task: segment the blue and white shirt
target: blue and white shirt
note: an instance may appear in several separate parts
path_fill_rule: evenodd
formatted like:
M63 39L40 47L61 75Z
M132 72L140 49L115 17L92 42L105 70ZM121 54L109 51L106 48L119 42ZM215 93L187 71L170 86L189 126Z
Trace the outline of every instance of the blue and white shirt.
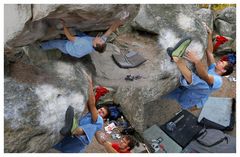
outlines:
M176 99L183 109L188 109L196 105L198 108L202 108L209 96L212 92L217 90L221 88L222 84L222 77L215 73L215 68L216 64L211 64L208 68L208 74L212 75L214 78L214 83L211 85L210 85L206 82L200 78L194 73L192 73L192 82L193 83L189 84L188 83L182 75L180 78L180 82L181 86L170 93L167 97L168 98Z
M74 57L80 58L84 56L93 52L94 52L93 43L92 45L93 37L88 36L84 36L82 37L76 37L74 41L67 41L66 45L66 49L69 55L73 56Z

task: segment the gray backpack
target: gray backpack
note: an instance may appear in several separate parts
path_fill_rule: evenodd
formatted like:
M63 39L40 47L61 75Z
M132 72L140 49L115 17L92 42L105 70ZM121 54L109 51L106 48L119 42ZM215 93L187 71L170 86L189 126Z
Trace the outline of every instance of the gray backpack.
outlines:
M219 130L213 129L203 129L200 133L198 138L190 143L182 152L187 153L236 153L236 138L232 136L226 134Z

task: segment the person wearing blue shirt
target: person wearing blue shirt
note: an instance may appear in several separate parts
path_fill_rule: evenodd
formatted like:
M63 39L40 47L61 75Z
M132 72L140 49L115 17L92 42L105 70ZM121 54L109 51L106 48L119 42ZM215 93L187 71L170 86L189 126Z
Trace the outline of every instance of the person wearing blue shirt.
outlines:
M213 54L212 31L207 25L205 25L208 33L208 45L206 51L207 62L208 66L208 70L204 69L204 65L201 61L197 56L195 52L188 51L185 58L194 64L197 73L196 74L189 70L183 59L178 57L173 57L173 60L176 64L181 73L180 82L180 87L169 93L166 97L167 98L175 99L180 104L182 109L186 109L195 110L203 107L204 104L207 100L209 96L212 92L217 90L221 88L223 82L221 76L225 76L231 74L233 71L233 65L225 61L221 61L221 60L216 63Z
M89 98L87 104L87 105L89 112L85 115L79 119L78 126L77 128L72 131L71 132L71 136L64 136L64 137L60 142L53 146L53 148L54 148L61 152L66 153L80 153L84 152L85 149L88 144L90 144L94 136L99 139L101 137L98 137L99 133L102 130L104 122L110 113L107 107L101 107L98 111L95 105L95 97L93 91L93 86L91 80L90 81L89 94Z
M100 36L93 37L86 35L80 37L76 36L72 36L71 34L65 25L65 24L64 20L61 20L63 25L64 33L66 36L68 40L51 40L46 42L42 42L40 45L40 46L43 50L58 49L65 54L68 54L74 57L79 58L91 53L95 51L93 50L99 51L97 52L102 53L105 51L106 47L106 42L107 38L112 32L116 31L119 26L123 25L123 20L118 20L113 23L110 27L104 34L101 38Z

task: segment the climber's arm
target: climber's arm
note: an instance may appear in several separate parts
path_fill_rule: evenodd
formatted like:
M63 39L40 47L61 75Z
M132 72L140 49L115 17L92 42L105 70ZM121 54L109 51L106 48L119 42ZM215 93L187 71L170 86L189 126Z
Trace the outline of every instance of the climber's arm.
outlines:
M68 29L65 25L65 21L61 19L62 24L64 29L64 34L66 35L67 39L71 41L75 41L76 37L71 35L71 34Z
M89 85L89 98L87 102L88 108L92 116L92 121L95 122L97 121L98 117L98 113L95 103L95 101L96 103L94 94L93 89L93 85L92 80L88 75Z
M118 20L114 22L110 27L104 34L104 36L108 37L111 33L116 31L118 27L121 27L119 26L123 25L123 21L119 20Z
M208 42L207 40L208 43L206 51L207 63L209 67L212 63L215 63L215 61L213 53L213 48L212 35L212 31L205 23L206 30L207 28L208 36L208 40L207 38Z

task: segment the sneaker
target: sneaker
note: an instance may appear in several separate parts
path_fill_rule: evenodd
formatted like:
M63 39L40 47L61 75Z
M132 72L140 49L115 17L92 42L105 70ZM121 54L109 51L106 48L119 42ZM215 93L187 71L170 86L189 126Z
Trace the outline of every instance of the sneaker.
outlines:
M69 106L65 114L65 126L60 130L60 134L64 136L71 136L73 131L78 127L77 121L75 117L74 116L74 108L71 106Z
M187 48L190 44L192 39L189 37L185 37L187 38L184 38L177 43L175 47L169 47L167 48L167 52L168 54L171 58L171 61L173 61L173 58L172 57L182 57L184 55Z

